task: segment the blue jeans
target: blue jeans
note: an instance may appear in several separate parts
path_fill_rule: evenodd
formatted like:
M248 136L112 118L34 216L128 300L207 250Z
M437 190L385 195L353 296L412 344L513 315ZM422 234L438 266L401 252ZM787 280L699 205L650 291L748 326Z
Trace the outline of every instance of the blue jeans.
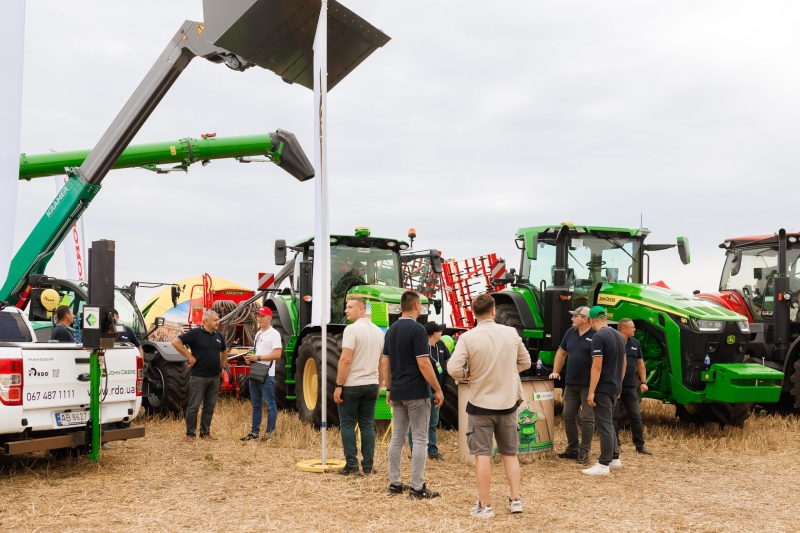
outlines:
M369 385L343 387L341 397L344 403L338 404L338 410L340 422L340 430L347 467L358 469L357 449L355 427L356 421L359 426L361 438L362 467L370 470L373 466L375 443L374 419L375 407L379 393L379 384Z
M257 384L251 380L249 381L251 403L253 411L252 416L251 434L255 436L259 435L260 426L262 421L262 402L267 407L268 419L265 434L271 433L275 430L277 415L277 408L274 391L274 377L268 376L263 384Z
M437 438L436 428L437 428L439 422L440 408L434 406L435 395L431 394L430 398L431 404L430 417L428 431L428 443L427 452L429 457L438 455ZM409 426L408 439L411 449L413 453L413 442L411 429Z

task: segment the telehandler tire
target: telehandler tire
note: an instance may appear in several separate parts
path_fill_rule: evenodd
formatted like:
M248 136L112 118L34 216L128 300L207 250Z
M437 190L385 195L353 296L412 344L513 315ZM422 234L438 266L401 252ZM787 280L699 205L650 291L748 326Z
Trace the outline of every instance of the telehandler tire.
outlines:
M327 365L327 427L339 426L338 406L333 400L341 348L342 334L328 335L327 342L327 353L323 359L322 350L322 333L311 333L304 338L299 348L295 376L296 405L301 419L310 422L316 427L322 427L322 397L321 370L323 362Z
M142 399L146 410L150 414L173 415L181 415L187 406L189 393L190 368L186 362L180 363L170 363L160 357L152 363L145 373L145 378L149 380L149 394Z

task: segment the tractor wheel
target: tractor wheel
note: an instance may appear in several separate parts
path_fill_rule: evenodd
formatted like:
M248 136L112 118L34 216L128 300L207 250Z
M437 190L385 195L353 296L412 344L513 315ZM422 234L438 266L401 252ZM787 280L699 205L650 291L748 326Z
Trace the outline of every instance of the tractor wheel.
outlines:
M171 363L159 357L156 361L150 363L145 371L145 377L149 382L149 394L142 399L148 413L166 415L172 414L180 415L187 406L189 393L190 368L186 362L178 363Z
M240 374L236 377L239 388L239 393L238 400L250 400L250 393L249 380L247 374Z
M519 312L515 305L511 304L498 304L496 307L496 312L495 321L496 323L512 327L516 330L518 334L522 337L523 327Z
M790 377L792 384L791 394L794 401L794 409L800 409L800 359L794 363L792 372Z
M716 422L721 426L725 426L742 427L744 422L749 416L749 411L752 405L751 403L738 403L732 404L713 403L709 404L698 404L676 405L676 416L685 422L700 426L712 422Z
M299 347L295 378L296 404L301 419L311 422L317 427L321 427L322 423L321 372L321 364L327 364L327 427L339 426L338 406L333 400L339 361L341 350L340 346L342 335L328 335L327 344L327 353L323 359L322 350L322 337L320 333L312 333L305 337Z
M452 377L445 373L443 388L444 398L444 402L440 409L439 419L441 427L445 429L458 429L458 386Z
M699 404L685 404L687 405L676 404L676 417L680 419L683 422L699 426L704 425L709 421L709 414L705 405Z
M282 351L280 359L275 362L275 398L278 409L290 409L294 407L294 402L286 399L289 394L288 387L286 383L287 373L286 365L287 361L285 350L291 336L284 328L279 318L276 313L271 322L271 326L280 334L282 341Z

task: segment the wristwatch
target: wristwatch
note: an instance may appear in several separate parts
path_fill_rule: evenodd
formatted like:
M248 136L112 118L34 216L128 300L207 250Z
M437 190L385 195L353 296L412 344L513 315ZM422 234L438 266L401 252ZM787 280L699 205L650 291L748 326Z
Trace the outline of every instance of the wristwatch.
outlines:
M343 388L343 385L336 384L336 388Z
M257 356L257 361L261 361L261 356L259 356L261 355Z

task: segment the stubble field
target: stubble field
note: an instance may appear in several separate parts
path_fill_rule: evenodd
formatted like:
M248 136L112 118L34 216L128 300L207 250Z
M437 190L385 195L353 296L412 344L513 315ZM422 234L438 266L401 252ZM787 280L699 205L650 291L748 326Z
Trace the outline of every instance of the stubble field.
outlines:
M428 463L426 478L430 488L441 492L443 497L429 501L410 501L404 496L386 496L388 438L380 440L388 426L380 424L374 477L347 477L296 471L295 462L320 457L321 434L299 420L295 412L279 412L278 430L272 442L239 442L249 428L250 406L232 399L220 399L211 430L220 440L183 443L183 420L142 417L136 420L147 427L147 438L115 443L116 450L104 452L100 466L82 458L56 461L46 453L0 458L0 531L109 531L175 532L304 531L571 531L702 532L799 531L800 525L796 504L800 465L800 419L793 416L754 414L742 429L710 427L699 429L676 422L673 408L648 399L642 403L647 445L655 454L651 457L636 454L628 432L623 432L622 469L600 478L580 474L581 466L551 456L522 466L523 515L510 515L504 505L507 492L501 464L494 467L492 497L497 517L484 522L468 516L476 497L472 467L457 461L457 433L439 430L439 447L447 462ZM342 458L338 429L328 430L328 457ZM555 432L556 451L564 448L563 424L557 416ZM410 462L404 452L404 480L410 476ZM600 444L595 437L591 458L596 461Z

